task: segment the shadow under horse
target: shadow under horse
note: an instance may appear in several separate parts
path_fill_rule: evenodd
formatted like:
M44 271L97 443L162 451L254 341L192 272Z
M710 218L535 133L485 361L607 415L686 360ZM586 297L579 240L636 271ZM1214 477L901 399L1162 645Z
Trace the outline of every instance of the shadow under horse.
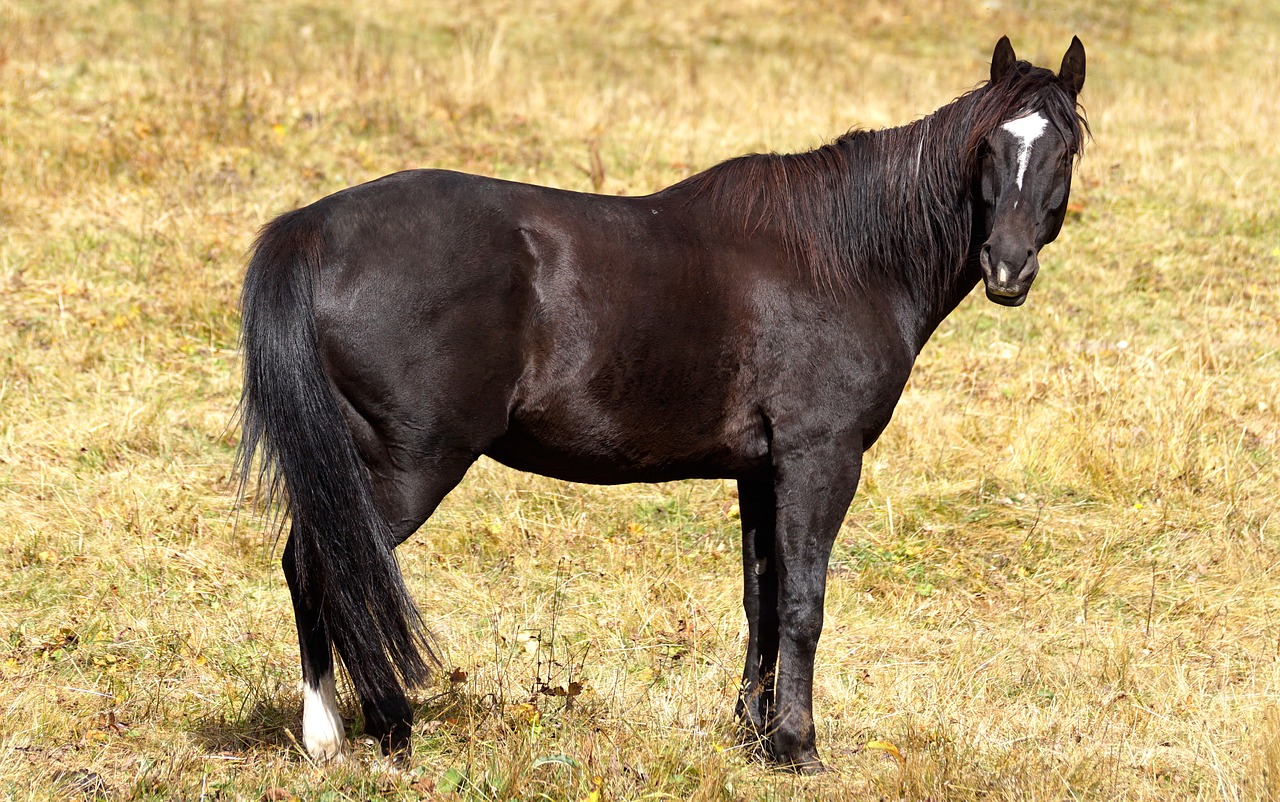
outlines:
M320 760L343 755L344 731L335 700L331 646L337 648L362 705L366 728L390 754L408 754L413 719L404 688L423 682L433 657L392 551L420 527L481 454L518 469L573 481L604 484L711 477L737 480L741 512L744 599L749 635L737 716L765 759L800 772L820 771L812 704L815 651L821 634L828 557L860 478L862 457L888 423L917 356L936 327L981 279L990 301L1022 305L1039 270L1038 252L1058 235L1066 212L1074 163L1089 131L1076 101L1085 79L1085 49L1074 38L1057 74L1017 59L1006 37L992 56L990 81L921 119L896 129L851 132L812 152L735 158L650 196L616 197L577 193L441 170L406 171L342 191L273 220L258 237L242 294L244 367L240 475L252 475L285 499L292 522L282 561L293 601L302 656L305 748Z

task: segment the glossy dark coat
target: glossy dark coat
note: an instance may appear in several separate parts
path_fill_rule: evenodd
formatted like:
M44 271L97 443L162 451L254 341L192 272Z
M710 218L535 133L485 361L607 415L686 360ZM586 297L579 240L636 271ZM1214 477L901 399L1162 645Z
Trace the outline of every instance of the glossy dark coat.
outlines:
M829 553L859 481L862 455L886 427L917 355L935 328L982 277L998 303L1021 304L1038 268L1037 253L1063 222L1072 164L1085 134L1075 101L1084 79L1084 50L1075 39L1058 75L1018 61L1004 38L993 55L991 82L903 129L852 133L810 154L743 156L646 198L594 196L444 171L407 171L338 193L273 221L261 234L243 291L245 365L243 469L260 449L269 481L286 489L292 525L283 560L297 615L304 677L314 687L331 665L330 642L337 646L363 704L367 728L392 752L408 751L411 713L401 685L424 679L426 644L391 551L421 525L482 453L516 468L583 483L616 483L701 477L737 479L742 516L744 602L750 633L738 714L763 756L801 771L819 770L811 699ZM1021 189L1012 182L1019 144L1001 125L1032 110L1047 116L1052 129L1034 151Z

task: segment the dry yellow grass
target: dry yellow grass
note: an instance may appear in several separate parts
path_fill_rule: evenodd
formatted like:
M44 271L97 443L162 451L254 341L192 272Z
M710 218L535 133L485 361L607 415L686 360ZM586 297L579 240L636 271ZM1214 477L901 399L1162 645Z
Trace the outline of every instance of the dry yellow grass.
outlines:
M1269 799L1280 797L1280 600L1272 574L1280 554L1280 189L1280 15L1271 4L1179 0L1046 9L1021 1L958 3L588 2L330 1L0 2L0 792L5 798L436 799ZM275 214L345 186L408 166L443 166L576 189L644 193L738 152L810 148L852 126L897 125L934 109L982 79L993 41L1006 32L1022 56L1053 65L1074 32L1090 51L1086 106L1097 139L1081 166L1072 214L1025 309L1001 310L975 295L943 326L923 355L893 424L868 457L863 486L836 549L818 675L819 742L833 773L802 780L749 763L735 746L731 714L744 640L732 484L708 482L606 489L563 484L481 463L401 556L411 585L460 682L444 674L422 694L412 771L381 773L367 748L341 768L317 770L299 752L295 646L286 592L261 520L235 516L230 471L238 381L236 301L243 258L256 228ZM586 689L571 699L537 692L573 682Z

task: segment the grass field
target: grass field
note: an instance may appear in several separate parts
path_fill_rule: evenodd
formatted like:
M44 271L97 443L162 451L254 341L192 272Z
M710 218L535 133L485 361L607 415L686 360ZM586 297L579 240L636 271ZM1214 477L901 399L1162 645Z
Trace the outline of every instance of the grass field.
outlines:
M375 0L371 2L206 0L0 1L0 797L144 799L855 800L1277 799L1280 790L1280 346L1280 11L1274 3L1198 0L1042 4L1023 0L793 3L693 0ZM1096 138L1081 164L1069 219L1023 309L1000 309L976 293L943 325L923 354L891 427L872 450L833 559L816 692L820 747L832 773L810 780L752 764L737 745L732 713L745 639L732 482L598 488L541 480L482 461L400 556L414 594L444 650L445 668L421 694L411 769L389 773L364 744L338 768L316 768L298 748L300 704L292 615L266 522L236 511L231 468L239 381L237 292L255 229L275 215L340 188L409 166L439 166L583 190L639 195L741 152L809 149L850 128L905 124L982 81L995 40L1007 32L1021 56L1055 68L1073 33L1089 48L1084 102Z

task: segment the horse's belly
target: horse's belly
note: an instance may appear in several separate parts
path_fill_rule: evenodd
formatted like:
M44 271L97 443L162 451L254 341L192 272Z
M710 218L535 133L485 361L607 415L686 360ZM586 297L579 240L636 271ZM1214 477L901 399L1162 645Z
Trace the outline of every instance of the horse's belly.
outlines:
M677 414L662 417L628 416L617 409L607 420L587 415L575 420L557 416L513 416L507 432L486 450L487 455L511 467L560 479L595 484L666 481L689 478L733 478L753 473L767 462L767 440L762 422L730 417L691 423Z

